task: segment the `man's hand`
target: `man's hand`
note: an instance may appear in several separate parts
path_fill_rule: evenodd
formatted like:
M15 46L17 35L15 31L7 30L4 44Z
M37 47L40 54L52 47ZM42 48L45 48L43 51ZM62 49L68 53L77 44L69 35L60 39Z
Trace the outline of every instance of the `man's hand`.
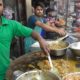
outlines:
M39 43L42 50L43 50L45 54L49 53L50 51L48 47L48 43L42 38L40 38Z

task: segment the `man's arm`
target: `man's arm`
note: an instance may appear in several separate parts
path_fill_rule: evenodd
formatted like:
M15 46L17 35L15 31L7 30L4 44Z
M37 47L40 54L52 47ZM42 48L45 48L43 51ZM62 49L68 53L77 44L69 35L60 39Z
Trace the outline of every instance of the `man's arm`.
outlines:
M49 52L48 45L44 39L36 32L33 31L32 34L32 38L38 41L42 50L46 53L48 53Z
M35 23L36 25L41 27L46 31L59 33L61 35L65 35L65 30L64 29L60 29L54 26L55 27L52 27L39 21L36 21Z
M46 41L36 32L35 32L31 29L27 27L24 26L18 22L15 22L16 25L12 28L15 28L13 30L13 34L15 34L15 36L22 36L27 37L31 37L39 42L41 49L46 53L48 53L48 49Z

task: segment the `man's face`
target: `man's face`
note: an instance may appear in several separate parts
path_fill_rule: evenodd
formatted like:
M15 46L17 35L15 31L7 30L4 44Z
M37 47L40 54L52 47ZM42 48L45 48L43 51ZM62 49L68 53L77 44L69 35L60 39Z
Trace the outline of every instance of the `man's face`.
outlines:
M39 17L42 17L43 15L43 8L39 6L37 6L37 8L33 11L35 11L35 15Z
M3 0L0 0L0 17L2 15L3 11Z
M48 12L48 16L53 17L55 17L57 13L54 11L50 11L52 12Z

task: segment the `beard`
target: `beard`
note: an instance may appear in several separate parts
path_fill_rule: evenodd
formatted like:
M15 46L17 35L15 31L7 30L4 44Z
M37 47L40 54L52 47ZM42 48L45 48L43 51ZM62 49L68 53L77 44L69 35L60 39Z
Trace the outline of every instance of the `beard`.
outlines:
M0 11L0 16L4 15L3 14L3 10Z
M39 17L43 17L43 14L39 14L41 13L37 14L35 12L35 15Z

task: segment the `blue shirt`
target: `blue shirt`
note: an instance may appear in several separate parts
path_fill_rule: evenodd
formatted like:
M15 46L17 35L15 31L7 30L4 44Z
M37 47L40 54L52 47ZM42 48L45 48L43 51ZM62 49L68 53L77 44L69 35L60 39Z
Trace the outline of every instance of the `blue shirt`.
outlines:
M42 23L46 23L46 20L44 18L38 17L34 15L33 15L29 17L28 22L28 26L33 29L35 29L36 26L40 28L42 27L36 25L36 23L35 25L36 21L41 21ZM43 38L45 35L45 30L43 28L41 32L39 32Z

